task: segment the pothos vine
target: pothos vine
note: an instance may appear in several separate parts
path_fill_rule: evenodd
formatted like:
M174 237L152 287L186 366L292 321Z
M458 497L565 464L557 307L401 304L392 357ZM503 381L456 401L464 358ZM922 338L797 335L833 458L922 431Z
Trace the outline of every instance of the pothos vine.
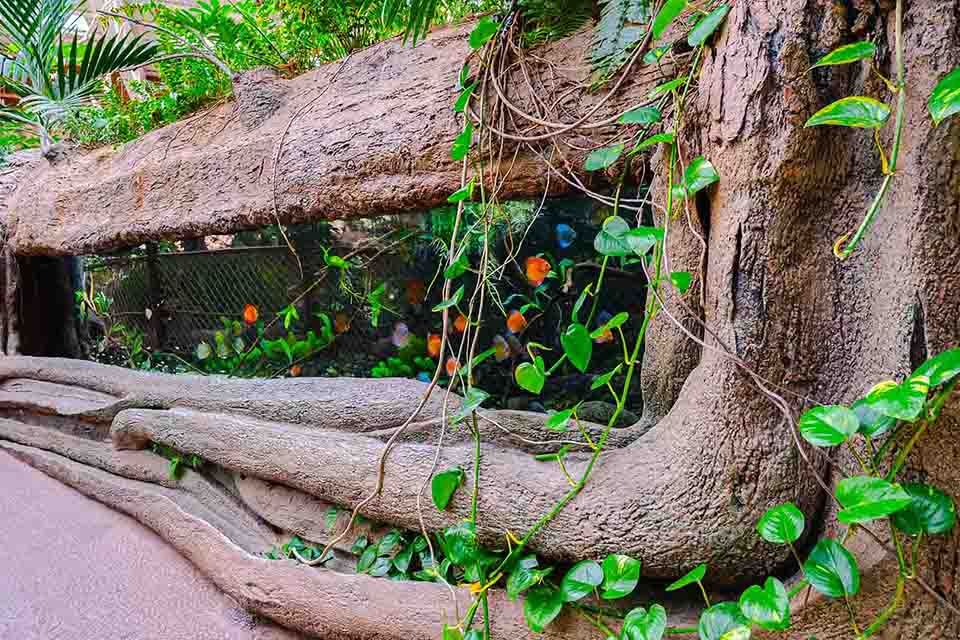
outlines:
M454 141L450 156L462 163L461 188L448 199L458 208L448 248L443 287L441 350L431 384L417 409L389 440L380 459L376 488L353 511L351 523L382 488L386 455L440 382L447 353L457 366L447 389L433 469L417 495L422 535L403 544L363 546L359 570L384 575L394 568L407 575L413 553L419 554L422 579L469 585L473 598L469 609L444 625L443 640L487 640L492 634L488 589L503 585L511 598L523 597L526 622L534 632L543 631L565 608L588 621L607 640L659 640L666 635L697 635L703 640L746 640L755 628L779 632L790 628L790 599L808 588L843 602L854 638L874 636L904 604L906 582L914 581L956 613L923 579L916 560L925 540L952 530L957 519L953 500L942 490L921 483L898 483L912 449L937 419L960 380L960 348L930 358L902 382L882 382L850 406L822 405L765 379L746 365L682 298L696 278L691 273L672 271L667 247L671 221L681 213L702 244L701 295L706 243L693 226L690 199L721 179L713 165L703 156L684 161L680 143L685 102L695 87L703 51L731 8L724 2L689 7L686 0L662 0L647 11L648 33L628 58L612 88L570 124L555 119L563 100L550 101L537 76L529 71L522 43L522 15L515 9L498 21L483 17L470 34L471 57L459 76L460 93L452 108L464 117L464 128ZM669 592L697 585L706 604L696 627L670 627L666 608L656 603L626 611L605 604L632 594L641 577L641 561L624 555L580 561L561 576L526 551L529 541L583 490L601 456L611 430L624 409L648 326L661 313L704 348L716 350L742 368L780 411L803 459L835 505L843 536L821 538L804 559L796 545L808 532L803 513L790 502L770 508L757 524L758 534L769 543L786 546L803 574L790 588L775 576L745 590L736 601L713 603L702 584L709 568L703 563L665 589ZM549 416L544 427L562 433L574 428L582 438L536 459L558 464L571 486L558 502L522 535L505 531L505 549L496 553L479 546L476 530L482 454L480 421L491 419L477 410L489 396L475 385L471 369L494 353L477 351L480 317L492 298L491 284L517 256L516 246L501 267L491 265L490 230L505 176L499 174L510 144L514 160L523 148L540 158L554 176L614 209L595 238L594 247L602 259L598 276L578 297L561 338L562 351L548 367L549 348L535 343L528 345L529 360L515 368L518 386L537 395L564 364L588 372L594 338L616 330L624 347L621 363L594 378L593 389L608 388L617 409L594 441L579 422L578 404ZM891 114L888 106L866 95L843 98L811 116L806 126L837 125L873 129L885 179L852 240L844 236L834 246L838 258L850 256L879 212L897 170L907 93L903 47L903 0L895 8L895 80L874 69L897 99L892 147L886 152L879 133ZM469 518L432 537L423 522L422 498L429 483L435 508L444 510L469 473L461 469L438 470L445 429L458 423L471 429L474 447ZM899 572L891 601L873 620L861 620L855 605L861 578L856 559L847 547L851 536L862 534L895 553ZM629 348L624 327L630 318L625 312L598 324L596 312L610 261L640 266L648 292L642 320ZM586 155L585 171L601 171L625 163L612 197L589 189L568 166L558 138L618 124L612 138ZM675 76L656 86L641 103L613 116L591 121L640 61ZM633 156L659 144L665 169L661 204L642 192L630 199L626 179ZM860 466L860 475L840 477L833 490L819 474L800 438L817 449L846 446ZM959 68L942 79L929 99L929 111L936 123L960 111L960 72ZM839 48L820 59L813 69L873 59L877 46L862 41ZM511 71L519 71L531 97L532 112L513 103L500 83ZM663 296L668 286L677 290L674 304L715 340L710 345L686 329ZM633 224L620 215L626 211L641 213L647 205L660 212L662 227ZM449 343L450 309L456 309L468 319L460 344ZM472 266L462 238L476 231L482 238L479 263ZM574 449L590 454L578 478L571 475L564 461ZM650 47L678 30L685 33L689 54L673 54L675 42ZM797 396L808 408L797 420L782 393ZM470 294L456 281L469 271L478 274L478 286ZM463 212L468 201L475 201L481 214L468 226ZM453 390L460 389L464 400L455 416L448 413ZM320 561L349 532L350 524L310 564ZM882 541L871 527L879 522L888 528L890 543ZM476 57L480 64L475 74L468 63ZM493 159L488 168L480 158Z

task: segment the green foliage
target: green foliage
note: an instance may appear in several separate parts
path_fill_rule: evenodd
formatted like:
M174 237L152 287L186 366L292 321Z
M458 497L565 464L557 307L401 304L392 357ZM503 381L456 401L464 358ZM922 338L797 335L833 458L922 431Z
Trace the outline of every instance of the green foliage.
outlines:
M597 149L591 152L587 157L584 164L584 168L588 171L594 171L606 169L613 165L620 157L624 150L624 144L619 143L614 145Z
M921 534L932 535L944 534L950 532L956 524L956 509L952 498L938 488L923 483L908 483L902 486L911 499L910 504L894 513L891 520L898 530L912 536L917 536Z
M745 618L764 629L774 631L787 629L790 625L790 604L787 592L782 582L770 576L766 581L763 587L756 585L751 586L741 595L739 603L740 609Z
M730 5L724 2L698 21L695 27L691 30L688 36L688 44L692 47L702 46L713 34L717 30L724 20L730 9Z
M169 461L168 468L168 476L170 480L177 480L181 479L186 469L190 468L194 470L198 470L202 467L203 461L201 457L195 454L185 454L173 448L161 443L155 442L151 444L151 450L155 453L165 458Z
M84 5L73 0L7 0L0 7L0 39L4 56L0 61L0 84L20 98L16 108L0 108L0 119L19 124L22 132L28 132L39 137L44 151L49 149L56 131L67 117L102 92L101 78L114 72L147 63L157 55L157 46L140 36L92 32L82 44L75 31L72 40L65 41L64 35L74 28L76 17Z
M939 125L945 119L960 112L960 67L957 67L941 79L935 87L928 100L928 108L935 123Z
M655 40L660 38L674 21L686 8L687 4L687 0L665 0L660 10L655 17L652 27L652 33Z
M838 100L823 108L808 119L805 126L809 127L826 125L876 129L883 126L887 121L891 114L889 107L875 99L864 96L853 96Z
M861 41L842 46L832 51L818 60L811 68L826 66L847 64L863 60L872 59L876 53L876 45L871 42Z
M747 640L750 636L750 623L742 613L737 603L724 602L708 608L700 617L698 628L700 640Z
M636 587L639 581L641 565L640 561L622 554L611 554L605 558L602 565L603 579L601 590L601 599L618 599L630 594Z
M758 522L757 527L758 532L763 539L774 544L791 544L797 541L803 533L805 526L805 518L803 512L792 503L789 502L769 509Z
M838 406L818 406L810 409L801 415L799 422L799 430L804 439L816 446L833 446L841 444L856 432L859 427L859 423L855 413L846 407Z
M811 552L803 566L805 576L813 588L826 596L834 598L848 597L858 594L860 587L860 576L856 561L851 553L840 543L829 538L821 539Z
M564 602L572 602L577 601L594 592L602 583L604 579L604 571L597 562L590 560L584 560L574 565L564 576L560 585L560 592Z
M661 640L666 632L667 628L667 612L660 604L653 604L648 611L641 607L635 608L628 613L624 620L621 636L624 640Z
M593 41L590 56L596 74L600 77L607 77L620 69L629 58L630 54L643 38L646 31L645 25L650 19L651 8L649 0L601 0L601 16L594 30Z
M438 510L442 511L446 509L453 495L457 489L463 482L465 475L462 469L456 468L434 474L431 483L431 493L434 504Z
M843 479L837 484L836 497L842 508L837 515L839 521L845 524L858 524L886 517L902 509L911 503L911 496L899 485L888 482L884 479L865 476L856 476Z
M692 584L701 582L705 576L707 571L707 564L701 564L696 567L680 578L666 587L665 590L669 592L681 589Z

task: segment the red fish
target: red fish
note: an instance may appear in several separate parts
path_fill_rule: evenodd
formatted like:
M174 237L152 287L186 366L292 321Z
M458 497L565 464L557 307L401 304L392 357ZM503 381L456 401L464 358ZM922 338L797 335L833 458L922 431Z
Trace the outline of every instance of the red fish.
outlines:
M406 299L409 304L413 305L420 304L424 301L426 294L426 287L423 281L418 279L408 280L406 284Z
M459 314L454 323L454 329L459 333L464 333L468 322L466 317L463 314Z
M243 311L243 320L248 326L256 323L259 315L257 307L251 304L245 304Z
M551 270L551 266L549 262L541 257L531 256L526 259L525 266L526 276L531 285L536 287L542 284Z
M459 367L459 362L455 357L451 357L447 359L445 366L446 371L449 377L453 377L456 373Z
M427 341L427 351L429 356L436 359L440 354L442 340L442 336L438 334L429 334Z
M527 322L521 311L513 310L508 316L506 324L509 331L514 334L520 333L527 326Z

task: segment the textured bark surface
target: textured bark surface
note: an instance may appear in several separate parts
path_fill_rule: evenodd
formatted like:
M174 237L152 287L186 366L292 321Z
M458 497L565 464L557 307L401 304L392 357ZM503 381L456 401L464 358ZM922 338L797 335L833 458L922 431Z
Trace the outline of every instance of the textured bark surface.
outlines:
M450 146L463 125L451 108L457 96L456 79L469 48L465 39L471 25L439 29L415 48L392 40L355 53L341 63L333 63L289 81L258 71L238 82L237 100L151 133L117 150L104 148L88 153L75 152L55 166L23 156L15 174L0 177L0 214L7 223L18 254L83 254L134 246L150 240L171 239L234 232L263 225L417 211L441 204L460 187L461 164L450 159ZM534 154L506 155L502 197L534 197L544 192L548 173ZM590 35L582 33L550 46L544 53L577 78L585 79L588 71L579 61ZM599 112L598 117L628 106L656 83L653 78L639 80ZM583 152L570 157L571 166L581 167ZM591 107L593 98L585 96L581 108ZM550 190L562 190L562 184L554 178Z

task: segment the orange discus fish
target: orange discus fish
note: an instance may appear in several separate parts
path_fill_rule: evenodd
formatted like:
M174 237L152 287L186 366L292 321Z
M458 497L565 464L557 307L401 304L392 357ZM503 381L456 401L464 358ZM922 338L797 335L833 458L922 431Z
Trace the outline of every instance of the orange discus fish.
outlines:
M243 311L243 318L244 322L248 325L252 325L256 323L258 319L258 311L257 307L251 304L245 304Z
M526 276L531 285L536 287L542 284L551 270L551 265L546 259L534 256L526 258L525 265Z
M435 358L440 355L442 340L442 336L438 334L429 334L427 341L427 352L430 357Z
M298 377L302 374L302 369L300 365L295 365L290 368L289 373L291 377Z
M454 326L455 330L459 333L464 333L467 325L467 318L463 314L459 314L455 321Z
M334 326L335 333L339 335L348 332L351 326L351 320L345 313L340 312L335 315Z
M449 377L453 377L456 373L459 367L459 361L454 357L449 357L447 360L445 365L446 371Z
M521 312L513 309L508 316L506 324L509 331L514 334L520 333L527 325L527 321Z

